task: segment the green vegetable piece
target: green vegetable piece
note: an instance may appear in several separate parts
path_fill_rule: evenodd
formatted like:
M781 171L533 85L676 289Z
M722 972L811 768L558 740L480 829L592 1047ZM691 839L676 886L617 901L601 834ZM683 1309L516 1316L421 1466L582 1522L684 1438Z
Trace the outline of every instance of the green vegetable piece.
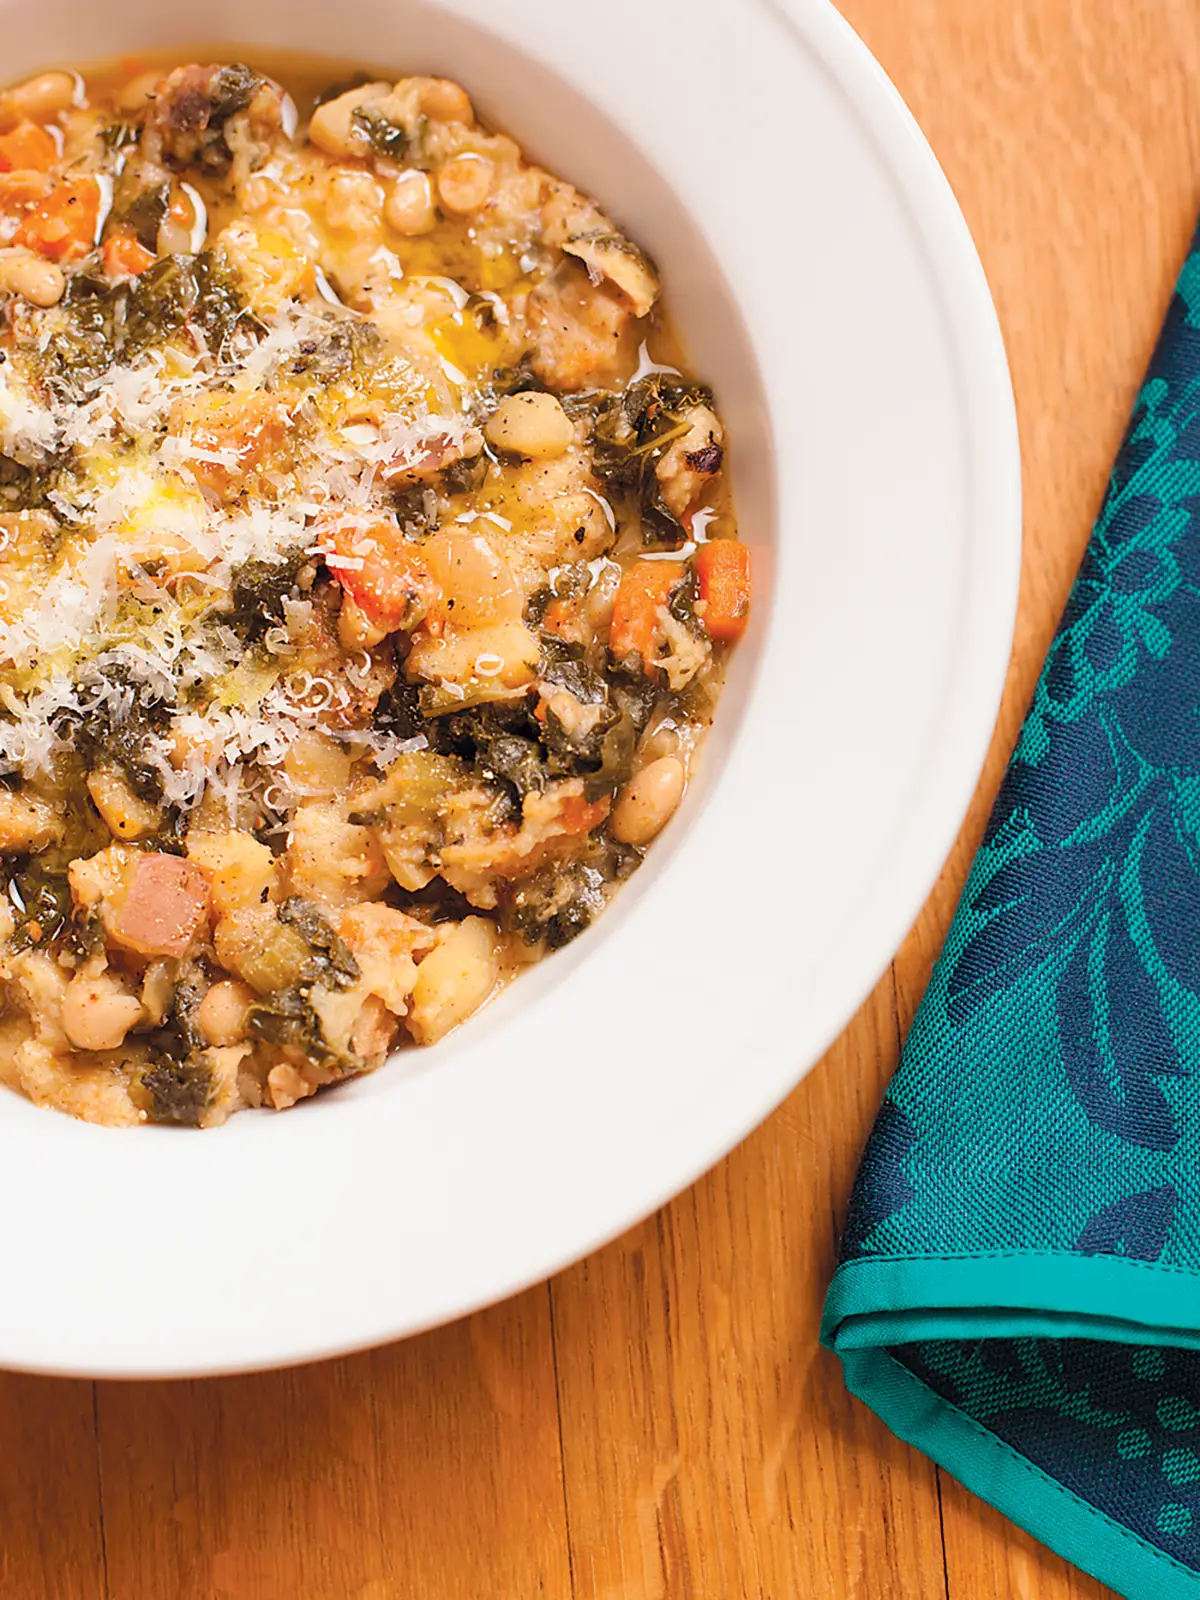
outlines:
M677 542L684 537L684 530L661 496L655 468L668 446L688 429L687 414L694 406L711 403L711 391L704 386L677 382L669 374L655 373L635 382L620 397L602 393L574 397L568 411L593 415L593 468L612 494L630 494L638 504L648 542L661 541Z
M341 319L329 316L326 331L303 341L287 368L292 374L307 377L321 383L330 383L354 373L363 375L375 361L383 346L382 334L376 324L363 319Z
M256 327L234 285L218 265L212 252L206 251L195 256L179 255L166 257L157 262L130 285L122 286L127 297L117 343L120 356L128 362L152 346L164 344L187 324L195 328L220 367L226 365L226 344L239 322Z
M211 110L208 123L210 127L222 125L232 116L247 108L266 80L243 63L232 63L220 69L213 81L211 93Z
M305 989L298 986L277 993L251 1007L247 1015L246 1027L250 1037L258 1041L287 1049L315 1066L334 1068L341 1074L362 1071L363 1062L354 1056L333 1051L324 1036L320 1020Z
M251 1007L247 1015L246 1026L250 1037L262 1042L299 1049L315 1064L324 1063L330 1053L324 1041L319 1020L306 994L297 988L277 991L269 1001L261 1001Z
M278 915L281 922L295 929L310 947L310 957L300 972L300 985L318 983L343 990L350 987L361 977L361 970L353 953L314 905L299 898L291 898L279 907Z
M8 883L8 899L15 916L16 927L12 943L17 950L53 944L73 927L74 906L66 870L52 867L34 858L25 858L25 865L13 874Z
M137 796L151 804L162 803L162 776L146 758L151 741L163 732L169 720L173 703L153 687L134 681L126 667L114 665L84 670L79 679L82 703L87 707L84 717L65 716L56 730L74 744L76 752L87 768L105 765L117 767Z
M540 728L523 704L500 703L476 707L439 718L430 735L442 753L459 755L473 762L478 772L485 780L504 784L517 801L522 801L527 794L544 790L548 777L544 753L539 744Z
M256 559L248 561L235 571L231 584L231 621L248 643L257 643L271 627L281 624L284 615L283 602L294 590L299 573L309 559L304 546L281 552L277 560Z
M607 685L602 675L586 664L584 647L550 636L544 636L541 643L539 674L544 681L565 689L581 702L587 704L601 704L606 701L608 693Z
M370 145L375 152L393 161L419 166L426 123L425 117L418 117L415 126L411 129L393 121L377 107L369 103L355 109L351 117L351 125Z
M565 869L544 868L517 886L506 909L505 922L511 930L521 934L528 945L544 943L551 950L561 948L583 932L605 907L604 873L597 867L583 863L577 863Z
M170 185L162 182L138 188L128 199L120 200L115 211L115 220L133 229L139 241L147 250L155 251L157 247L158 230L168 211L170 202Z
M212 1100L214 1087L211 1069L202 1061L193 1057L185 1062L164 1053L139 1074L130 1088L131 1100L146 1112L152 1123L196 1127L199 1123Z

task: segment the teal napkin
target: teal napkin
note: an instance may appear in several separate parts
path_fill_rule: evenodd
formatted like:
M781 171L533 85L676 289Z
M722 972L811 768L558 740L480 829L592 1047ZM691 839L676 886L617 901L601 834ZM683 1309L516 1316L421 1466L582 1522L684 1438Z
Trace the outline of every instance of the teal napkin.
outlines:
M848 1385L898 1433L1055 1550L1134 1600L1200 1598L1200 233L1186 262L1099 517L955 919L862 1161L849 1211L841 1262L827 1297L822 1339L841 1356Z

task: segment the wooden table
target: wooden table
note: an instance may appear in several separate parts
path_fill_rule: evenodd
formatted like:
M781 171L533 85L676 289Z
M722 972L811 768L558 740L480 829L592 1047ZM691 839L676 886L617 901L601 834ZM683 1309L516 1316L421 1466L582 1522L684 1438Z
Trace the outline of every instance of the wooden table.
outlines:
M600 1254L514 1301L407 1344L306 1370L227 1381L122 1386L0 1376L0 1597L29 1600L633 1600L841 1600L1096 1600L1105 1592L1045 1552L896 1440L843 1390L836 1362L816 1347L819 1309L858 1152L930 969L1084 542L1200 203L1200 3L1182 0L845 0L844 9L899 85L944 164L978 242L1007 338L1021 420L1028 516L1020 620L1005 706L976 804L941 881L889 973L829 1055L766 1125L688 1194Z

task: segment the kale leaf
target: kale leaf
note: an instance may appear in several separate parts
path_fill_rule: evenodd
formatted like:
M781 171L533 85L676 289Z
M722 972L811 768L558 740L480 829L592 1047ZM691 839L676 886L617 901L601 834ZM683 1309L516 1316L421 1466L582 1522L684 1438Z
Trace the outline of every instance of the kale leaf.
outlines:
M538 726L523 703L501 702L476 707L437 718L429 728L431 742L439 753L457 755L472 761L481 777L504 785L518 803L527 795L544 789L548 778L545 754L538 737Z
M426 119L418 116L415 126L411 129L390 119L384 112L374 105L368 103L353 110L351 121L353 129L363 137L375 152L392 161L409 165L421 165Z
M214 1088L212 1072L208 1065L198 1058L183 1060L163 1052L156 1054L154 1061L140 1072L130 1089L131 1099L145 1111L152 1123L196 1127L212 1101Z
M13 942L15 949L26 949L35 945L48 945L58 940L73 928L74 908L66 867L58 868L33 858L23 857L8 880L8 900L17 918Z
M281 552L280 560L251 559L235 570L231 584L231 621L249 644L259 641L270 628L281 624L284 617L283 602L294 590L299 573L309 559L304 546Z
M236 324L257 329L237 290L211 252L163 257L136 280L112 284L85 271L73 274L52 323L53 336L35 358L50 388L64 398L81 401L93 393L111 365L117 362L132 363L149 348L166 342L186 326L196 329L220 368L228 367L226 346Z
M153 805L162 801L162 777L146 759L147 747L153 738L162 735L168 723L173 702L163 698L153 687L134 681L127 667L117 664L87 669L79 678L79 688L92 703L81 717L76 713L65 714L55 731L74 744L76 753L88 767L106 765L118 767L135 794Z
M651 540L679 541L685 534L679 522L662 497L655 469L669 445L688 430L687 413L697 406L711 403L711 391L702 385L681 383L665 373L651 373L630 386L618 397L600 392L573 397L565 404L570 414L590 414L593 418L593 469L610 493L632 495L642 515L644 534Z
M270 999L257 1002L247 1013L246 1026L250 1037L261 1042L298 1049L314 1064L321 1064L329 1058L330 1052L324 1040L319 1019L306 992L298 988L274 992Z
M131 228L142 245L150 251L156 251L159 227L167 214L170 202L170 185L166 180L132 187L127 195L122 184L119 189L114 212L115 220Z
M310 955L298 975L301 987L318 983L337 989L348 989L362 976L359 964L350 949L330 925L315 905L300 898L290 898L278 908L279 920L295 929L309 946Z
M321 383L330 383L367 367L382 347L382 336L377 325L364 319L346 319L329 316L325 330L320 335L304 339L287 368L293 374L310 378Z
M197 1015L206 987L199 967L185 969L177 980L171 1007L160 1029L150 1036L153 1062L139 1073L131 1087L131 1099L145 1111L152 1123L197 1126L211 1103L215 1089L212 1070L202 1055L208 1044L197 1023Z

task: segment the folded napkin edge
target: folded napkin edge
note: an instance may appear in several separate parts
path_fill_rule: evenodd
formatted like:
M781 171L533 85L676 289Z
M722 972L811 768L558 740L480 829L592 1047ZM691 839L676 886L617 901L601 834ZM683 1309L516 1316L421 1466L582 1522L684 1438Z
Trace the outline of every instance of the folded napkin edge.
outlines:
M932 1339L1054 1336L1200 1348L1200 1330L1197 1326L1199 1273L1125 1257L1058 1252L1003 1251L966 1255L861 1258L841 1264L826 1296L820 1342L840 1353Z
M937 1395L883 1349L840 1351L847 1387L901 1439L930 1457L972 1492L980 1496L1066 1560L1122 1593L1155 1595L1157 1600L1198 1600L1200 1577L1191 1569L1083 1499L957 1407Z

